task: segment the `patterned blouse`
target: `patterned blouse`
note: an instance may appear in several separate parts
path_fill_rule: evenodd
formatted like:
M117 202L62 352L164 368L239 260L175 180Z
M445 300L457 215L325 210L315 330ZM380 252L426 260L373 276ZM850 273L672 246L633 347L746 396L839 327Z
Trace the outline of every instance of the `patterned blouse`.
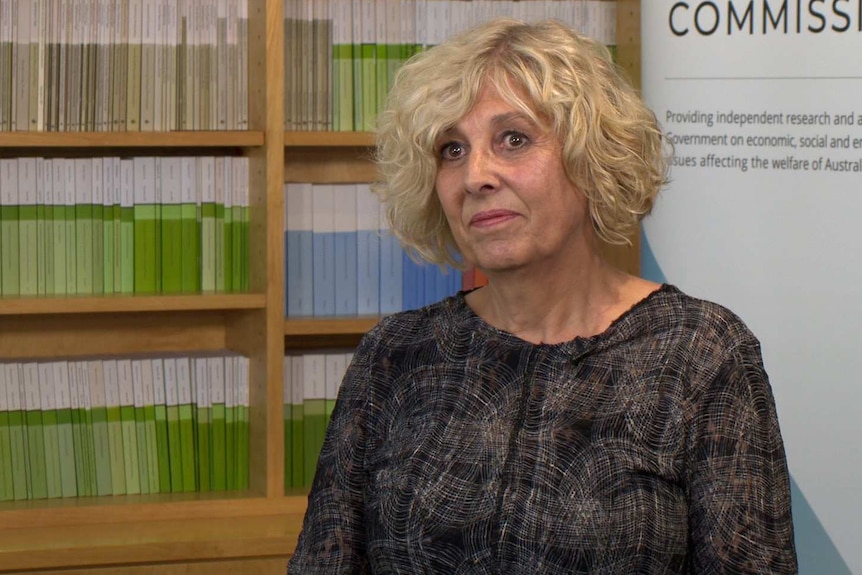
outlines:
M290 574L493 574L497 575L572 574L796 574L787 466L772 393L762 364L759 343L739 319L723 307L688 296L667 284L631 308L600 335L557 344L531 344L487 324L469 309L462 293L425 308L387 317L365 336L346 375L319 460L302 532L289 566Z

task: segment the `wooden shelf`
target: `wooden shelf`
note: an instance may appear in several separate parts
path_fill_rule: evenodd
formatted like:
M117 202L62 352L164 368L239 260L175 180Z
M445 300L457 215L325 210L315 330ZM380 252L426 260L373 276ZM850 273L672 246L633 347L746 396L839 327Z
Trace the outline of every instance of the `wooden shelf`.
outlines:
M285 336L306 336L337 335L362 335L376 325L380 318L376 316L365 316L353 318L308 318L286 319L284 323Z
M68 148L72 149L91 148L133 148L166 147L170 148L197 147L215 148L222 147L259 147L264 145L264 131L204 131L184 132L175 132L0 132L0 149L7 148L15 149L28 148Z
M293 351L327 348L331 349L342 348L354 348L360 341L363 335L373 327L379 321L379 317L357 317L355 318L306 318L288 319L284 321L285 348Z
M329 148L346 147L374 147L374 134L370 132L336 132L332 131L312 132L298 132L291 131L285 132L284 141L285 147L325 147Z
M36 315L53 314L137 312L262 309L266 304L266 294L185 294L181 295L136 296L128 295L45 297L17 297L0 299L0 316L9 315Z
M112 505L109 498L102 498L106 504L84 507L78 503L67 507L51 507L45 502L29 502L28 509L3 511L3 521L0 526L0 573L29 569L91 568L119 564L128 565L201 560L224 560L261 557L289 557L295 547L306 505L306 496L218 499L171 503L129 503L126 497Z

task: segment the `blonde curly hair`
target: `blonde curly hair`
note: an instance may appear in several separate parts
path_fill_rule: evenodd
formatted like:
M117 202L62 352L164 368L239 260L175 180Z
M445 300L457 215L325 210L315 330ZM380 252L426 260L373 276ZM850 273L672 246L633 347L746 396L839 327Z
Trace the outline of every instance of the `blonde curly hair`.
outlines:
M485 22L415 56L399 69L384 110L377 119L375 158L381 179L371 187L386 205L386 216L393 233L410 253L431 263L459 266L460 253L434 189L440 159L435 146L438 137L471 111L483 86L492 84L505 100L554 132L562 147L562 160L568 177L587 198L593 227L600 239L613 244L628 244L641 219L651 211L656 196L666 181L669 151L655 117L613 61L606 47L558 22L549 20L531 24L505 18Z

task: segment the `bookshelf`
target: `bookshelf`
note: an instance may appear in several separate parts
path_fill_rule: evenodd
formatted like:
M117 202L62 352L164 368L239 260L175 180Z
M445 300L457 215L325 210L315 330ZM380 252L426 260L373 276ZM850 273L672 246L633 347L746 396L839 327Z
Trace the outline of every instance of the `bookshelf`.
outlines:
M320 132L288 132L284 131L283 0L248 0L248 79L249 131L116 132L0 132L0 157L92 157L106 155L242 155L249 160L250 217L249 290L245 293L187 295L28 297L0 298L0 359L82 358L87 356L232 350L250 359L250 485L247 490L218 493L180 493L0 502L0 574L27 573L76 575L281 574L294 546L305 509L305 493L284 493L283 476L282 362L286 350L352 347L376 321L376 317L284 319L283 183L287 182L342 183L373 180L376 174L370 161L373 139L370 133ZM639 69L639 0L618 0L618 59L632 73ZM637 237L634 249L612 249L611 259L626 270L638 270Z

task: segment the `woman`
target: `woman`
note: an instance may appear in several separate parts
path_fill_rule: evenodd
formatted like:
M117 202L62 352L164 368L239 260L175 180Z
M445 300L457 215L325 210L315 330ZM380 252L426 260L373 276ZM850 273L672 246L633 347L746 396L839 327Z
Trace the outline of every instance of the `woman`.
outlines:
M467 573L522 574L792 573L796 571L786 463L771 391L754 335L727 309L624 273L607 264L599 251L600 241L624 242L636 229L665 180L667 158L656 119L616 71L605 49L553 21L531 25L496 19L415 57L399 72L378 132L379 194L387 204L389 221L402 243L429 262L474 265L489 277L489 285L427 307L385 318L363 339L345 378L321 454L303 528L289 573Z

